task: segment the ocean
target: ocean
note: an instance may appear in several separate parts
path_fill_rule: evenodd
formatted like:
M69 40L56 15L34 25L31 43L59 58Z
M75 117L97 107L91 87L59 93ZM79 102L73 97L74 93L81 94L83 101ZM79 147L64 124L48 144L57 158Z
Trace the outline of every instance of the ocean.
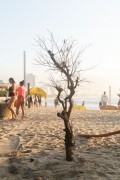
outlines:
M90 98L86 97L83 98L77 97L74 98L74 103L77 105L82 105L83 100L84 101L84 105L85 105L87 109L92 110L99 110L99 106L100 98L92 98L94 97ZM47 105L50 106L54 106L54 98L52 98L48 97L47 100ZM112 99L111 97L111 105L117 106L117 105L119 98L116 98ZM45 100L43 97L42 99L42 104L46 103L45 102ZM110 104L109 102L108 104Z

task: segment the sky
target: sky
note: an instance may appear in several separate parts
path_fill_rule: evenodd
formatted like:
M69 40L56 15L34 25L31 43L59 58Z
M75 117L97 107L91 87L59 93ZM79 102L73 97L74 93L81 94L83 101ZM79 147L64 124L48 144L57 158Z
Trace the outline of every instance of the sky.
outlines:
M117 94L120 88L119 72L120 64L120 0L10 0L0 0L0 79L7 83L9 77L13 77L17 83L24 78L23 71L23 52L26 51L26 73L31 73L35 75L41 87L41 80L46 78L42 68L34 65L34 60L36 56L36 52L34 47L36 35L38 35L41 37L46 37L47 31L48 29L53 33L56 38L63 39L68 39L70 36L73 40L77 40L81 47L87 47L84 52L83 56L84 60L83 67L96 67L87 72L83 75L91 82L82 84L77 91L78 94L85 96L100 96L105 91L109 94L109 86L111 89L112 97L117 98Z

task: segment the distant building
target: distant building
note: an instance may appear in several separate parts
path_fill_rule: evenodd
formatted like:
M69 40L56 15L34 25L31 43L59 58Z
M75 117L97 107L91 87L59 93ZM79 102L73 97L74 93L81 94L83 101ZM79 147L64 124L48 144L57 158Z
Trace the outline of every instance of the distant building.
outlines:
M31 74L26 74L26 87L28 83L30 83L30 87L34 87L35 85L35 75Z

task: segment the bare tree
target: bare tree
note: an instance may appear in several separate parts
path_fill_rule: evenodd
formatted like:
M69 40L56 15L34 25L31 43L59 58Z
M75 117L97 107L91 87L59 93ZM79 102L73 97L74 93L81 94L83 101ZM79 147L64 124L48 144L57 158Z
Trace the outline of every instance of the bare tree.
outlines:
M37 56L36 60L35 60L37 64L46 67L48 72L50 73L49 78L50 76L51 86L54 87L57 91L57 97L62 106L62 111L58 113L57 112L57 116L63 119L65 128L64 127L65 137L65 142L66 156L66 160L70 161L74 159L73 153L75 145L75 139L73 131L73 128L70 120L70 116L73 108L73 96L75 93L75 91L80 82L82 82L86 80L80 76L81 74L81 60L82 62L81 55L82 55L84 50L83 48L79 49L77 49L77 45L76 41L72 41L71 39L63 40L63 41L60 46L57 41L56 42L52 34L50 32L50 40L49 38L47 42L43 39L45 38L40 38L39 35L36 39L36 44L39 49L37 51Z

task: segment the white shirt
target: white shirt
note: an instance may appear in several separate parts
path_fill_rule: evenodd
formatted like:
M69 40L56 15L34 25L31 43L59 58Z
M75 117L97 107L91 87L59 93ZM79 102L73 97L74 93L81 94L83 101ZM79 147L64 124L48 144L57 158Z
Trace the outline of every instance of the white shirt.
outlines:
M106 102L107 104L108 99L107 95L103 94L101 97L101 101L104 102Z

